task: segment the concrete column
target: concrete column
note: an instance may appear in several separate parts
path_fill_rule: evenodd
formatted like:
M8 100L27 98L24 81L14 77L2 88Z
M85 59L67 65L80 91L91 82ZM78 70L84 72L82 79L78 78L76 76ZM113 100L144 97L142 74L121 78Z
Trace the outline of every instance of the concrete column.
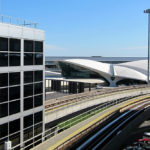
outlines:
M91 91L91 83L89 83L89 91Z

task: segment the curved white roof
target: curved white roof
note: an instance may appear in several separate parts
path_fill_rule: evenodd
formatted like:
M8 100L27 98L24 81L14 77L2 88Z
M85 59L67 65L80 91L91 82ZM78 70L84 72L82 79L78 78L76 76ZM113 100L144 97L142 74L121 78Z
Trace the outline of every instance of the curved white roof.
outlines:
M124 63L121 63L117 66L122 66L133 69L142 73L146 75L147 75L147 63L148 65L147 60L138 60L140 61L136 61Z
M132 69L126 67L118 66L114 66L114 70L115 74L116 77L120 77L128 79L133 79L145 81L147 80L147 76L144 74L142 74L142 73Z
M70 63L77 65L79 65L79 66L87 68L97 72L103 72L107 74L111 74L110 68L110 64L98 62L97 61L82 59L69 59L64 61Z
M63 62L70 63L79 66L84 67L90 70L92 70L100 74L100 75L105 77L109 81L110 81L112 76L117 77L117 81L116 82L123 79L131 79L145 81L147 82L147 61L145 60L136 61L124 63L116 64L111 64L103 63L91 60L79 59L70 59L66 60L61 61Z

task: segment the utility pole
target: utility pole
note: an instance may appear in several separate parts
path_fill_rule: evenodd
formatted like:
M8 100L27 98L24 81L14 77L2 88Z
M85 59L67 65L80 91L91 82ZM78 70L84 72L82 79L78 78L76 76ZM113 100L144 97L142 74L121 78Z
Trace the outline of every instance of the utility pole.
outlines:
M146 9L145 11L144 9L144 13L148 13L148 67L147 72L148 70L147 75L147 81L149 85L150 83L150 77L149 79L150 71L150 9Z

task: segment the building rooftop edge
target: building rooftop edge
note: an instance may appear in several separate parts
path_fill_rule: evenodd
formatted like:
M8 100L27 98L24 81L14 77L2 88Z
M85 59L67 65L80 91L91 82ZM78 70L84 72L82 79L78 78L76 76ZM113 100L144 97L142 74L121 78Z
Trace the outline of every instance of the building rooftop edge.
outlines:
M30 21L23 19L13 17L9 16L1 15L0 13L0 23L4 24L3 23L5 24L14 25L18 26L31 28L38 29L37 27L38 23Z

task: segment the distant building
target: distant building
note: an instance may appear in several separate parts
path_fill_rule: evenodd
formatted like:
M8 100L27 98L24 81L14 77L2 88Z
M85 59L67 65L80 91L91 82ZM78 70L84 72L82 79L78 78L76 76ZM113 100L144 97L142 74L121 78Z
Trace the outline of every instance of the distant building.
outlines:
M0 25L0 150L4 150L4 144L7 140L12 142L12 147L16 149L20 149L20 146L29 149L33 146L40 142L42 139L41 135L37 136L39 134L44 131L44 122L43 118L45 93L44 95L45 87L44 83L45 77L44 70L45 66L44 55L44 50L45 32L39 29L26 27L26 25L37 25L35 24L29 24L24 22L23 26L6 23L2 22ZM5 21L5 19L2 15L2 20ZM37 142L35 141L40 140ZM29 146L27 145L32 144Z

